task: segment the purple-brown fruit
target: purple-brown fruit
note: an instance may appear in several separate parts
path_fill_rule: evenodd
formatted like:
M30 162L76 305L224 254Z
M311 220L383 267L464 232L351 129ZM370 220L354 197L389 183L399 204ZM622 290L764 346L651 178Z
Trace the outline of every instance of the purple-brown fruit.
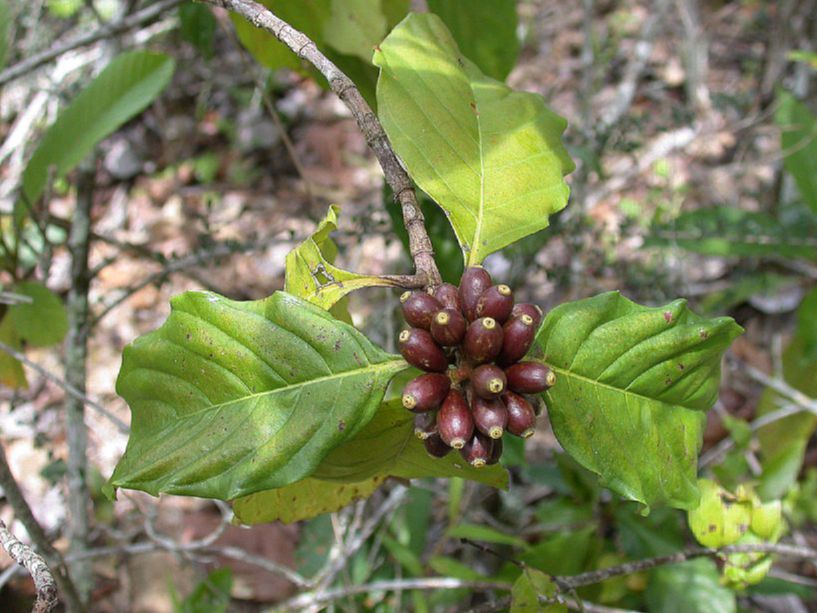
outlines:
M398 339L399 349L405 360L410 364L416 367L429 372L445 372L448 365L448 360L443 350L437 345L428 331L417 328L411 328L401 332Z
M436 413L434 412L418 413L414 419L414 432L418 439L424 440L433 434L437 433Z
M503 451L503 442L501 438L492 440L492 444L491 453L486 463L488 465L492 465L498 463Z
M437 417L437 425L438 431L443 441L450 446L460 450L472 436L474 429L474 421L466 401L461 392L457 390L451 390L444 401Z
M530 316L524 313L512 318L503 326L503 345L500 353L497 359L498 363L505 365L511 364L517 362L525 356L530 348L534 340L536 331L534 324L534 319Z
M471 322L467 328L462 347L466 357L475 363L481 363L494 360L500 353L503 342L503 330L494 319L489 317L484 317Z
M403 314L406 321L411 326L428 330L430 327L432 319L435 313L444 307L437 299L426 293L421 291L412 292L408 291L402 294L400 298L402 305Z
M503 397L508 415L507 429L510 433L523 438L529 438L534 432L535 428L536 414L534 409L530 402L522 396L513 392L507 392Z
M460 344L464 338L468 323L462 314L457 310L449 308L445 308L435 314L432 320L430 330L432 336L437 343L443 346L455 346Z
M433 295L443 306L443 307L453 309L461 312L461 302L458 288L450 283L443 283L434 290Z
M485 466L491 458L494 440L476 431L471 439L460 449L460 453L463 459L469 463L472 467L479 468Z
M476 319L476 309L477 303L482 293L492 285L492 281L489 273L482 266L473 266L466 269L463 274L460 282L459 291L462 311L469 321Z
M442 458L452 451L452 447L446 444L438 434L435 433L424 439L424 445L427 452L430 455L437 458Z
M513 292L509 286L502 284L491 286L482 293L478 300L475 309L476 317L492 317L500 323L504 323L509 318L514 305Z
M472 399L472 413L475 426L479 431L493 439L500 439L508 422L508 412L502 400L498 398L488 400L475 396Z
M502 369L492 364L484 364L474 369L471 375L471 384L475 393L482 398L489 399L497 398L500 394L506 390L506 377Z
M448 393L451 383L450 379L446 374L434 373L428 373L417 377L406 384L403 391L402 403L405 408L418 413L432 410L440 406Z
M544 316L540 307L531 303L518 303L513 306L511 313L511 317L517 317L523 314L530 316L534 320L533 327L537 330Z
M505 372L509 389L518 393L534 394L543 392L553 386L556 381L556 376L550 368L539 362L519 362L507 368Z

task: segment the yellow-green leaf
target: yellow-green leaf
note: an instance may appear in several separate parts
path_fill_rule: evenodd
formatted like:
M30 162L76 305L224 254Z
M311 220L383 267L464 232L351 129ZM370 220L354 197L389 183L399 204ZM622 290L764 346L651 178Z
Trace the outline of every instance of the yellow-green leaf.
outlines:
M329 309L346 295L356 290L368 287L399 287L395 282L376 277L349 272L333 265L336 249L329 236L337 227L337 216L340 208L333 204L313 234L289 253L286 258L285 291L308 301L325 309Z
M547 108L539 95L514 91L502 83L484 75L458 48L444 23L435 14L410 14L388 35L374 55L374 63L381 68L377 91L379 117L396 151L419 186L446 211L458 237L467 264L478 264L489 254L548 226L548 216L566 206L569 190L563 177L575 167L560 139L567 122Z

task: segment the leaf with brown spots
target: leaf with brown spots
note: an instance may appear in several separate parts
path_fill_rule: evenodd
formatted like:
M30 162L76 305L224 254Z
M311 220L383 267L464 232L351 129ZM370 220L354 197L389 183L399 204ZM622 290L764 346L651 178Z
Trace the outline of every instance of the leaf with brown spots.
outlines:
M606 485L626 497L649 505L663 502L683 509L697 505L696 470L706 412L716 400L720 379L720 360L725 349L743 330L730 318L705 319L691 312L683 299L658 308L637 305L614 291L560 306L547 314L531 354L550 365L558 380L545 396L554 433L567 452L587 468L599 474Z

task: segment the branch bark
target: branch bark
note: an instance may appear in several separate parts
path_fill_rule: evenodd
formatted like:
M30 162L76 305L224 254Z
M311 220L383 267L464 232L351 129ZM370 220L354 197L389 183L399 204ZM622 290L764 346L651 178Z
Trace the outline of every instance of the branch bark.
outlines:
M287 46L299 57L311 63L327 80L332 90L349 109L382 168L387 182L401 206L404 222L409 238L410 251L417 273L425 276L427 286L436 286L442 282L433 254L433 249L425 227L424 218L418 203L411 180L399 161L376 115L364 99L351 79L324 55L310 38L279 18L263 6L252 0L203 0L209 4L230 10L244 17L253 25L270 33Z
M0 543L10 557L26 569L34 581L36 592L36 601L31 613L48 613L58 604L58 596L56 584L53 576L44 559L29 547L17 539L7 528L4 522L0 520Z
M4 446L0 443L0 483L8 503L14 512L15 516L24 526L34 544L49 565L56 583L61 593L68 613L80 613L83 609L78 594L65 566L64 560L59 552L52 546L39 523L34 516L19 487L11 471L6 458Z
M0 72L0 86L25 75L51 61L70 51L122 33L158 18L164 12L182 3L185 0L161 0L146 8L123 19L115 22L106 24L94 31L61 44L54 45L49 49L31 55L14 65Z
M84 394L87 374L87 351L88 335L86 324L89 314L89 304L88 297L90 277L88 269L91 228L91 211L95 184L96 158L93 154L81 166L78 178L76 206L68 239L68 247L72 258L71 279L72 283L67 298L68 331L65 353L65 381ZM85 424L85 403L72 396L67 396L65 400L66 435L68 447L67 474L69 519L68 524L69 550L73 555L86 550L89 532L89 508L90 494L87 483L87 430ZM93 575L90 561L80 559L71 564L71 572L82 602L88 602L93 583Z

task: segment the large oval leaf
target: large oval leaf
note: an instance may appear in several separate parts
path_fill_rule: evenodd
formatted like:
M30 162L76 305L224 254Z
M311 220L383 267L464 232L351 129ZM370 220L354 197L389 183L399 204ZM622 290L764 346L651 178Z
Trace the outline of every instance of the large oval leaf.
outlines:
M56 121L46 132L25 169L23 177L23 191L29 205L35 203L45 187L50 167L55 166L57 178L64 176L82 160L96 144L149 105L169 83L174 67L174 60L165 54L137 51L133 51L118 56L61 112Z
M237 518L243 523L252 524L281 520L287 522L310 518L322 513L335 511L355 500L367 498L389 477L408 479L432 477L442 478L459 477L499 488L506 488L508 484L508 472L499 465L481 468L473 468L461 459L459 454L453 452L441 459L427 455L422 442L413 433L413 414L407 411L398 399L383 403L372 420L354 437L346 441L331 451L309 478L282 488L257 493L236 500L233 507ZM320 492L320 500L315 500L315 492Z
M730 317L705 320L691 312L682 299L658 308L643 307L613 292L576 302L563 304L548 314L537 336L536 345L558 376L557 383L545 396L555 434L564 448L582 465L600 475L607 486L626 497L647 504L666 503L683 509L697 505L696 469L706 411L712 406L718 393L721 354L742 330Z
M396 27L375 52L374 62L381 70L377 88L378 111L384 127L396 151L419 186L448 213L469 265L479 263L489 254L548 226L548 216L566 206L569 190L563 178L574 167L560 139L567 122L547 108L539 95L513 91L503 84L482 74L475 64L463 56L443 22L434 14L411 14Z
M227 499L290 484L309 475L331 449L358 433L374 415L391 377L406 366L405 362L378 349L354 328L307 302L281 291L260 301L236 302L208 292L188 292L173 299L171 316L161 328L140 338L125 350L116 390L132 407L132 431L126 452L113 474L111 485L147 491Z

